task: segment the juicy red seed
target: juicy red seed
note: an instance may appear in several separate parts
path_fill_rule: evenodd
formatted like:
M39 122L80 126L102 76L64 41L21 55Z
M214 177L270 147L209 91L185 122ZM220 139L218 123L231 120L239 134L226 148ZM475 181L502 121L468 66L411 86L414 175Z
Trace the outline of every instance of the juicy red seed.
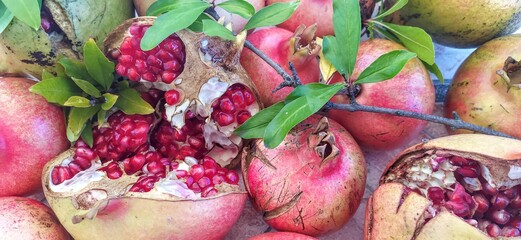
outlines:
M509 222L511 217L510 212L509 214L506 210L502 209L503 210L497 210L490 213L490 219L496 223L499 224L505 224Z
M177 72L178 71L181 69L181 64L176 60L170 60L172 61L165 62L163 65L163 67L165 70Z
M134 64L135 67L138 72L138 73L143 74L148 72L148 67L145 61L140 59L136 59L136 60Z
M497 194L497 189L496 189L487 182L485 181L480 182L482 183L482 189L483 193L484 193L489 196L493 196Z
M163 82L169 84L173 82L173 81L177 76L177 74L173 72L168 71L165 71L161 74L161 78Z
M196 149L202 149L200 148L204 147L204 140L201 139L193 136L189 137L187 142L188 142L190 146Z
M155 56L153 55L149 55L146 60L148 65L158 67L162 67L163 64L161 60Z
M74 176L73 175L69 169L68 167L62 166L58 166L54 167L52 172L51 175L51 179L53 183L53 184L57 185L62 183L66 180L70 179Z
M130 34L136 36L140 35L141 33L141 26L139 25L131 25L129 29Z
M212 178L212 183L215 185L220 184L225 181L224 177L221 175L214 175Z
M155 74L148 72L147 72L143 74L142 77L145 80L150 82L154 82L157 81L157 78Z
M449 210L456 215L460 217L465 217L469 215L470 214L470 210L469 206L465 203L453 201L449 201L445 203L445 207Z
M473 196L473 197L476 203L477 207L476 212L483 213L485 213L489 208L489 203L488 199L482 194L478 193Z
M203 189L201 192L201 197L207 197L215 195L218 193L216 189L212 186L208 186L204 188Z
M148 172L152 173L153 174L164 174L165 170L165 166L160 162L159 161L155 161L147 164L147 168Z
M162 61L165 62L169 61L174 59L174 56L172 54L165 50L162 49L160 50L154 55Z
M521 216L517 216L513 218L512 218L508 224L508 226L511 226L516 228L520 230L521 230Z
M500 235L507 237L517 237L521 235L521 233L519 229L513 227L507 226L502 229L502 234Z
M180 94L177 90L173 89L169 89L171 90L166 91L164 95L166 102L169 105L175 105L178 103L179 103L180 98Z
M518 191L517 187L513 187L504 191L503 192L503 193L507 198L512 199L516 198L519 194L518 195Z
M249 111L245 110L242 111L237 114L237 122L238 124L242 124L248 120L251 116L251 113Z
M190 169L190 175L193 177L196 182L204 176L204 168L203 166L199 164L194 164Z
M245 89L243 92L245 103L248 106L254 103L255 102L255 98L253 94L249 89Z
M187 135L184 131L176 129L175 128L174 135L174 139L175 141L184 142L187 140Z
M239 176L238 175L235 171L231 170L227 172L225 176L225 181L230 184L238 184L239 180Z
M219 106L222 111L226 113L231 113L229 114L235 113L236 110L234 105L229 98L225 97L221 99L220 102Z
M129 68L127 71L127 75L129 79L130 80L135 81L139 81L141 78L141 76L138 71L134 68Z
M128 68L121 64L117 64L117 65L115 69L117 74L121 76L126 76L128 69Z
M216 119L217 123L221 126L227 126L233 123L235 119L234 120L234 116L223 112L218 112L216 115Z
M135 37L136 38L132 38L131 42L132 48L136 50L140 50L141 49L140 46L141 38Z
M476 169L469 167L461 167L457 169L456 170L455 172L463 177L473 178L477 178L479 175L476 171Z
M191 176L186 176L181 178L184 179L185 182L187 186L191 187L194 183L194 178Z
M182 178L188 175L188 172L185 170L176 170L176 175L178 178Z
M123 172L116 162L111 162L106 166L100 169L101 170L106 172L108 178L111 179L116 179L120 178L123 174Z
M122 42L121 47L120 45L120 50L122 54L131 54L135 51L134 50L132 46L132 38L130 37L126 37Z
M142 169L145 163L145 158L142 154L138 154L133 157L125 159L123 162L125 172L130 175Z
M83 169L78 165L73 162L70 162L68 165L70 171L73 176L85 169Z
M233 92L231 97L233 102L235 106L242 108L246 106L246 105L243 93L240 91L237 91Z
M196 193L202 192L201 191L201 187L197 184L199 183L195 182L190 186L188 187L191 189Z
M519 209L521 208L521 196L519 195L517 196L510 201L510 205L509 206L514 208Z
M487 233L492 237L497 237L501 235L501 229L498 225L491 223L486 228Z
M469 164L468 160L462 157L456 156L452 156L454 157L451 157L450 161L453 165L460 166L465 166Z
M494 209L502 209L506 208L509 204L510 203L510 199L508 197L501 193L499 193L491 198L491 204Z
M211 185L212 183L212 182L209 177L203 176L205 177L200 178L197 182L199 186L199 187L204 188Z
M133 57L130 55L122 55L118 58L118 62L123 65L127 67L131 67L134 61Z
M129 191L134 192L148 192L154 187L155 181L156 183L159 179L159 177L153 176L143 176L145 177L140 177L136 183L131 187Z
M92 162L90 162L94 159L88 159L83 157L75 156L72 162L73 162L78 165L84 170L90 168L92 164Z
M430 187L428 190L427 194L429 199L435 204L439 204L444 200L445 196L445 192L442 188L438 187Z

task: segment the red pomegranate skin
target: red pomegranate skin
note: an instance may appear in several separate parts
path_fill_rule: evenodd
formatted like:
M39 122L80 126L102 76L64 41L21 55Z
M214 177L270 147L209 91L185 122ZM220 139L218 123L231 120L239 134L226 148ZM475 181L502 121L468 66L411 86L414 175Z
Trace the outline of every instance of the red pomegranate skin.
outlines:
M26 195L41 189L41 181L43 166L61 152L67 149L69 145L66 135L64 114L59 107L49 104L42 96L29 92L29 88L36 82L23 78L6 78L0 77L0 102L2 106L0 110L0 163L2 167L0 171L0 196Z
M288 239L295 240L317 240L317 238L316 238L302 234L291 232L267 232L269 233L264 233L250 238L247 240L284 240Z
M254 206L263 211L264 219L270 226L279 231L289 231L314 236L339 229L353 216L361 201L365 189L366 169L364 158L360 148L347 131L337 123L329 119L329 129L336 142L335 146L339 149L339 154L334 157L324 160L318 155L314 148L316 140L312 135L321 117L314 115L296 126L276 149L266 149L261 141L256 143L257 150L248 165L248 160L243 161L243 174ZM263 156L264 160L254 156ZM266 164L267 160L272 166Z
M429 74L419 59L413 57L394 78L386 81L375 83L361 84L361 92L356 98L357 102L363 105L396 109L410 111L425 114L432 114L435 101L435 91ZM406 144L419 135L426 124L425 121L396 116L366 112L352 112L337 110L331 110L328 115L346 128L363 148L385 150L393 149ZM360 46L354 71L349 81L354 82L362 71L366 68L380 56L390 51L406 49L402 46L389 40L377 39L363 41ZM332 100L337 103L349 103L348 96L335 96ZM337 73L332 79L333 83L344 81Z
M444 109L446 117L452 117L452 112L455 111L463 121L500 131L515 137L521 138L521 128L518 127L521 116L521 89L517 86L513 86L509 89L508 83L498 75L495 71L502 69L505 61L509 56L517 60L521 60L521 35L510 35L493 40L486 43L473 52L458 69L454 77L446 96ZM454 130L447 128L451 134L470 133L466 130Z
M2 239L20 239L63 240L70 239L69 235L59 222L52 210L42 203L33 199L21 197L0 197L0 235Z

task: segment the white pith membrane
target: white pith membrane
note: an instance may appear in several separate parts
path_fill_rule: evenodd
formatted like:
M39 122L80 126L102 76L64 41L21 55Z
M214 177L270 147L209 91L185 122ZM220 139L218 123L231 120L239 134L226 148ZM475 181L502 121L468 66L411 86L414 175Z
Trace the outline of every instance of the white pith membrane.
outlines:
M469 224L488 234L486 226L491 223L500 226L500 237L501 235L501 228L515 226L510 224L516 223L520 232L521 231L521 225L513 221L518 218L521 222L521 208L514 208L510 205L502 208L493 208L491 201L492 196L484 194L483 187L483 180L496 190L498 194L508 189L518 188L521 196L521 167L513 166L505 166L506 163L497 164L493 166L489 165L485 166L481 162L468 157L462 157L468 161L479 166L481 179L473 177L465 177L454 172L461 167L451 161L451 157L458 156L451 153L439 152L427 152L421 156L409 156L403 159L399 164L395 164L381 180L386 183L391 182L397 182L405 185L408 189L402 197L402 201L412 192L418 193L431 201L429 205L418 222L417 229L436 216L441 212L447 211L456 214L444 206L449 200L446 191L454 192L456 183L461 184L467 193L471 195L475 205L477 203L473 194L480 194L486 197L489 202L489 207L487 211L483 213L477 212L478 206L470 208L471 216L461 217ZM500 210L508 210L511 215L510 222L503 224L496 223L490 220L491 212ZM444 200L440 204L433 203L432 199L428 196L428 189L432 187L439 187L445 190ZM508 176L502 176L498 180L498 175L499 169L508 170ZM490 221L487 223L482 223L481 221ZM492 173L490 167L494 168Z

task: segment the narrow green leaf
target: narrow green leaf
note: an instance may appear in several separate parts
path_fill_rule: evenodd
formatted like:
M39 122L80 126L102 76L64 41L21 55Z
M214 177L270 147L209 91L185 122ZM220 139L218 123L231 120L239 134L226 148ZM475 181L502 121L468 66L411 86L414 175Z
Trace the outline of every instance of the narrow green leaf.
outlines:
M222 8L227 11L233 14L236 14L246 19L250 18L251 17L255 14L255 9L248 1L242 0L230 0L217 4L217 6Z
M444 77L441 71L436 63L430 65L425 62L423 62L424 66L428 69L427 70L435 75L441 83L444 83Z
M89 99L79 96L71 96L63 105L65 106L79 108L86 108L91 107Z
M85 125L84 129L81 134L81 137L85 143L87 143L88 146L92 148L93 146L93 136L92 125L90 121L87 121Z
M0 33L2 33L12 20L14 18L14 14L10 11L7 8L3 3L4 2L0 1Z
M403 45L409 50L417 54L419 59L420 59L431 65L434 64L435 55L434 46L432 39L423 29L416 27L406 26L376 21L371 21L387 29L398 38Z
M37 83L30 88L31 92L38 94L44 97L48 102L52 103L56 103L62 105L72 96L81 95L83 92L71 79L62 77L56 77L43 80Z
M193 23L187 28L190 30L196 32L203 32L203 20L212 20L213 22L213 19L209 17L209 16L204 13L203 13L199 15L199 16L194 23Z
M336 37L332 36L326 36L323 38L322 51L323 55L335 68L341 75L345 75L349 73L347 67L349 61L347 56L343 52L341 45L337 41Z
M118 82L117 81L116 88L118 91L122 91L122 90L130 88L130 86L129 81L125 81L127 80Z
M72 79L78 87L79 87L86 93L91 96L96 97L96 98L101 97L101 92L93 85L89 82L81 79L79 79L72 77Z
M279 102L271 106L262 110L250 118L235 130L234 134L242 138L246 139L263 138L264 134L265 134L265 130L269 123L280 111L285 105L284 102Z
M158 0L151 4L146 13L147 16L157 16L163 13L179 8L183 7L183 5L198 3L202 1L200 0Z
M78 138L85 127L88 120L90 120L100 109L100 105L90 107L86 108L78 108L74 107L70 109L68 120L68 127L73 135L74 135L76 139Z
M394 42L399 43L400 43L400 40L397 38L391 33L386 29L385 28L376 26L370 22L369 24L372 30L373 30L380 34L381 36L386 38Z
M40 6L37 0L2 0L2 1L9 11L13 13L16 18L25 23L35 30L38 30L41 24L40 11Z
M104 102L101 106L103 110L108 110L114 106L118 98L118 96L110 93L106 93L102 95L105 97L105 104Z
M142 39L140 46L142 50L146 51L151 49L158 45L162 41L172 34L180 30L188 27L193 24L205 9L211 6L209 3L202 1L192 3L180 5L180 7L161 15L156 19L151 27L147 30Z
M137 90L131 88L127 88L120 91L119 96L115 104L115 106L121 110L126 114L149 114L154 112L154 108L150 104L143 100Z
M98 126L102 126L105 123L106 119L107 111L102 109L97 113L97 118Z
M280 2L269 5L261 9L256 13L252 16L245 26L243 30L249 30L254 28L277 25L285 21L290 18L299 5L301 1L297 0L288 3L284 3Z
M314 95L308 95L300 97L286 104L267 126L265 130L264 141L265 146L269 148L274 148L278 146L293 127L302 121L318 111L341 89L343 88L343 85L339 84L337 85L332 85L326 89L325 89Z
M76 142L74 141L78 140L79 136L74 135L74 134L70 128L66 127L66 134L67 138L69 141L70 142Z
M354 83L360 84L367 83L374 83L383 81L388 80L392 78L398 74L403 68L408 61L416 56L416 54L405 50L395 50L382 55L377 59L362 72Z
M104 90L108 90L113 82L114 78L113 74L115 65L108 59L98 47L93 39L89 39L84 46L84 60L85 66L89 74Z
M385 17L390 15L400 9L404 7L408 2L408 0L398 0L393 6L384 12L375 17L374 19L382 19Z
M321 92L326 91L333 86L337 85L342 86L344 85L340 83L329 85L321 83L308 83L310 84L301 85L297 86L287 97L286 95L285 102L286 104L300 97L305 96L315 96L316 94L320 94Z
M235 35L228 29L214 20L202 20L203 24L203 31L206 35L211 36L216 36L222 38L226 40L235 40Z
M88 71L84 62L75 59L65 58L60 58L59 63L64 69L66 75L72 77L79 79L82 79L88 81L93 84L97 84L97 83L91 76Z
M54 78L55 76L51 73L45 69L43 69L42 72L42 80L51 79L49 78Z

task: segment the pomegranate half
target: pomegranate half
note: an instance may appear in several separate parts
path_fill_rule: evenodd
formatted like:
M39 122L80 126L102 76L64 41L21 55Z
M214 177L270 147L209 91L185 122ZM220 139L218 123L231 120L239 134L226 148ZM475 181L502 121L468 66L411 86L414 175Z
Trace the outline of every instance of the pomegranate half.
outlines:
M519 237L521 228L521 141L493 136L477 134L461 134L436 139L416 145L402 152L395 160L390 162L381 178L380 185L368 201L366 212L365 235L367 239L488 239L499 237Z

